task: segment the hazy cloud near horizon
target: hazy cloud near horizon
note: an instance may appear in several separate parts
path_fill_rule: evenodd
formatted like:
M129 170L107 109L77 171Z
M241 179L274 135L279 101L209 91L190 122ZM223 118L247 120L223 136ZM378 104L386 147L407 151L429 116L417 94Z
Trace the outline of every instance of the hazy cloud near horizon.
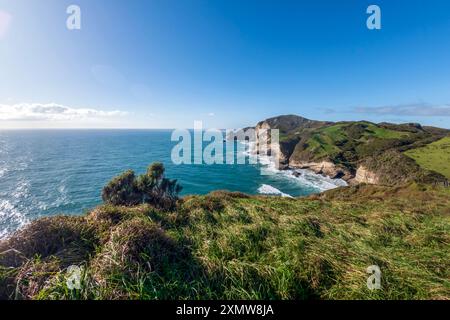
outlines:
M48 121L95 120L110 119L124 116L128 114L127 112L119 111L120 110L107 111L89 108L75 108L53 103L44 104L36 103L22 103L20 104L16 104L10 105L0 104L0 121Z
M431 117L450 117L450 105L433 105L425 103L416 103L418 104L401 105L393 106L371 107L356 107L351 110L351 112L363 114L386 115L404 116Z

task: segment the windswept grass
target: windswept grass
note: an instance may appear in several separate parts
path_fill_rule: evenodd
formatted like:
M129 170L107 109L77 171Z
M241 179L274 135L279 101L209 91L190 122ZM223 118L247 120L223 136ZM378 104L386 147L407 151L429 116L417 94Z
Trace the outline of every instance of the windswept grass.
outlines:
M295 199L272 197L251 197L240 193L216 192L206 196L190 196L181 200L175 213L161 212L147 205L131 208L104 206L98 207L85 217L74 218L62 217L39 220L15 235L10 240L0 243L0 252L15 249L14 253L0 255L0 294L2 298L49 299L450 299L450 193L449 189L417 185L393 188L361 185L356 187L335 190L307 198ZM66 270L71 263L84 267L81 290L68 290L66 283ZM366 285L367 277L366 270L369 265L378 265L382 272L382 290L370 291ZM45 239L55 241L54 246L49 246ZM65 230L54 235L57 229Z

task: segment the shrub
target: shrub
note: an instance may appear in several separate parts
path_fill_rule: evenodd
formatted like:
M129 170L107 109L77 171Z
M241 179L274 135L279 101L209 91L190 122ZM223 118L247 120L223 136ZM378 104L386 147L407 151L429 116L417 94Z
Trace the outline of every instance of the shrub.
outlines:
M154 163L149 166L145 175L141 175L138 179L138 186L143 196L143 202L164 210L171 210L175 208L179 193L181 192L182 188L177 182L177 180L171 180L164 177L165 169L163 163Z
M129 206L133 206L145 203L150 204L157 208L165 210L171 210L175 208L178 196L182 189L181 185L178 184L177 180L171 180L164 177L165 169L162 163L156 162L149 166L146 173L137 177L131 169L110 181L104 188L102 193L102 197L105 203L116 205Z
M116 205L131 206L136 205L140 203L142 198L141 193L136 183L136 178L134 172L131 170L129 170L112 179L103 189L102 194L102 198L104 202L109 204Z

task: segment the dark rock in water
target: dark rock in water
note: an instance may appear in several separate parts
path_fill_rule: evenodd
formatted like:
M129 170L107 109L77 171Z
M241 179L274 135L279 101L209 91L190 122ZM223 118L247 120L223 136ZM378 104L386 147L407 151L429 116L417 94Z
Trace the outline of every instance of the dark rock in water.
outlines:
M344 177L345 175L346 174L342 171L337 171L335 175L333 176L329 176L333 179L340 179Z
M295 177L299 177L302 176L302 173L297 171L294 171L293 174Z

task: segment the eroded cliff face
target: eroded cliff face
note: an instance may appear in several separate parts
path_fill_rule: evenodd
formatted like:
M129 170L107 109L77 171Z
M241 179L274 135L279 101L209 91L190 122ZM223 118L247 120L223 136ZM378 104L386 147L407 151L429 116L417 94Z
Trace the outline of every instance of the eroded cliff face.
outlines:
M272 154L278 154L279 158L279 169L285 169L289 168L289 160L297 144L300 140L301 134L306 130L321 127L329 122L323 122L307 119L299 116L291 115L282 116L268 119L260 122L255 126L255 130L257 138L258 139L268 131L276 129L279 130L279 139L278 143L270 140L269 148Z
M449 133L448 130L421 126L413 124L390 124L386 123L376 124L364 121L335 123L311 120L302 117L291 115L287 115L268 119L260 122L254 127L255 134L258 138L269 130L279 129L279 142L273 141L269 142L269 152L279 155L279 169L309 169L316 173L336 179L341 178L351 184L381 184L392 185L403 184L415 181L419 182L442 181L446 178L438 174L424 169L403 154L404 150L432 142ZM259 146L258 141L254 144L257 151ZM387 138L378 133L383 132Z
M286 169L290 168L295 169L308 169L316 173L335 179L342 179L349 181L354 178L354 174L346 168L335 164L328 160L322 160L317 162L309 161L301 161L292 158L292 154L298 141L294 139L290 141L284 141L276 143L275 141L271 141L270 146L271 152L279 155L279 169ZM303 129L319 125L318 122L313 121L303 118L296 118L287 124L284 122L283 127L289 126L289 129L295 128L299 131L293 132L298 134ZM266 134L268 130L279 129L280 123L272 120L266 120L257 124L255 128L256 135L258 138ZM299 127L295 127L300 124L302 125Z
M361 162L356 166L356 170L339 164L334 163L331 159L326 158L314 160L312 156L305 152L304 155L295 152L296 146L304 140L302 137L307 137L311 128L316 128L328 124L301 118L285 116L280 119L269 119L258 123L255 127L255 133L258 138L262 135L266 134L269 130L276 129L280 129L280 135L290 135L290 140L282 139L280 143L271 142L270 147L271 152L279 154L279 169L307 169L319 174L335 179L342 179L346 181L351 185L364 183L367 184L382 184L388 180L384 178L390 172L384 168L378 168L380 162L385 163L385 159L381 161L373 160L369 166L365 162ZM292 138L293 137L298 137L298 139Z
M265 148L259 144L265 141L266 145L267 151L273 157L278 157L279 161L278 165L278 169L282 170L287 168L288 163L289 159L289 155L287 154L287 150L278 142L273 139L272 138L270 130L274 129L268 122L265 121L258 123L255 129L256 140L255 147L253 151L257 153L262 151Z
M342 179L347 181L351 180L354 176L349 170L345 168L335 164L330 161L325 160L320 162L299 162L292 159L289 162L289 167L296 169L309 169L317 174L321 174L329 177L333 179Z
M291 157L292 153L291 149L284 147L282 143L271 142L269 145L269 150L274 154L278 154L280 159L279 166L280 170L291 168L292 169L307 169L313 171L314 173L323 175L335 179L342 179L346 181L351 185L363 183L368 184L380 184L381 182L379 175L362 165L360 165L356 171L352 171L345 167L334 163L330 160L312 161L307 160L303 161ZM255 128L257 139L261 136L267 134L267 131L274 128L266 121L264 121L259 123ZM260 147L257 143L256 147Z
M307 169L319 174L335 179L342 179L349 181L355 177L347 168L337 165L330 161L326 160L316 162L310 161L300 161L292 158L291 156L295 147L296 141L293 142L295 143L270 141L269 149L272 154L279 154L279 169L281 170L290 168L295 169ZM257 142L258 141L267 134L268 130L277 129L277 127L267 121L262 121L256 125L255 130ZM305 120L304 124L310 125L309 120ZM256 150L260 147L258 143L256 145Z
M360 166L357 170L354 179L354 183L360 184L358 183L373 184L379 184L380 182L380 177L375 173L369 170L365 167L364 166Z

